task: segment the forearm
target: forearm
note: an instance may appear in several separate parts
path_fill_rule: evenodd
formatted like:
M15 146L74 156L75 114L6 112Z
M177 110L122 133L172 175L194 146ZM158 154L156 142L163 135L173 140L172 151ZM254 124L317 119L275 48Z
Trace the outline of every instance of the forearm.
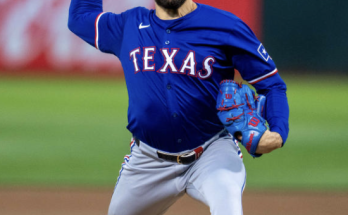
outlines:
M270 126L270 131L279 133L282 139L283 145L287 139L289 131L289 107L286 92L287 88L286 85L279 75L274 76L269 78L261 82L254 85L258 93L266 96L266 101L265 118Z
M289 130L289 122L288 124L289 116L289 107L286 94L286 89L285 87L283 88L275 88L270 91L266 96L267 100L266 101L266 119L268 122L270 127L270 131L279 133L282 139L282 143L283 145L286 141L288 136Z
M279 133L275 132L271 132L267 130L263 135L262 138L261 138L256 151L257 154L263 154L272 152L274 150L282 147L282 138Z
M95 29L95 25L96 19L100 13L102 13L103 9L102 4L102 0L72 0L70 5L69 12L68 26L71 31L93 46L95 42L95 32L90 29Z

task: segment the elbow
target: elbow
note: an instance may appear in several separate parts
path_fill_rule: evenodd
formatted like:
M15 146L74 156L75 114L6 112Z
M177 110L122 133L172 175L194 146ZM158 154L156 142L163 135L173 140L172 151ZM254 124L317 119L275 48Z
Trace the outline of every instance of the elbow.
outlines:
M279 75L280 74L276 74L276 75L271 77L267 79L262 82L258 83L255 85L253 86L257 89L257 93L260 94L266 95L271 92L278 91L276 92L286 93L287 89L287 85L285 83Z
M270 81L268 88L270 90L276 89L277 90L282 92L286 92L287 91L287 87L285 82L284 81L280 76L278 73L277 75L273 77Z
M77 23L79 14L79 12L76 7L76 5L74 6L73 2L72 2L69 9L68 16L68 21L67 26L70 31L74 33L76 32L76 29L78 25Z
M72 15L70 14L68 18L68 22L67 24L68 28L71 32L75 33L76 27L76 18Z
M282 92L286 93L287 89L287 87L284 81L282 80L278 82L271 86L270 89L272 90L274 89L280 91L278 92Z
M77 34L77 33L81 27L81 14L74 12L72 11L74 10L69 10L69 13L67 26L69 30L75 34Z

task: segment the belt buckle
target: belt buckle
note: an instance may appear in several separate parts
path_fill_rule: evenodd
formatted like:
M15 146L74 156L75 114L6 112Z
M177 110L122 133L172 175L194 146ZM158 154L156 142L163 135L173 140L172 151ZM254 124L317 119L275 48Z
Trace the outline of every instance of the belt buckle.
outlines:
M178 156L177 157L177 163L180 164L188 164L192 163L195 159L196 161L196 156L194 160L188 161L188 159L196 154L196 152L194 151L190 151L192 152L185 153ZM184 159L184 163L182 160L180 159Z
M180 155L178 155L177 158L177 162L178 164L182 164L181 160L180 159Z

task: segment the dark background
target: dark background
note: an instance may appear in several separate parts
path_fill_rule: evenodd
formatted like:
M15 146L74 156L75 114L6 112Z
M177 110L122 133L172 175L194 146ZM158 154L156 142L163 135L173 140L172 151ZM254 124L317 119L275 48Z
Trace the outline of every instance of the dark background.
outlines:
M269 0L264 1L263 41L269 52L275 61L280 71L286 70L289 73L301 73L305 72L318 74L321 73L326 74L339 73L348 74L348 62L347 58L348 42L348 19L347 15L348 9L348 1L336 0L293 0L289 1Z

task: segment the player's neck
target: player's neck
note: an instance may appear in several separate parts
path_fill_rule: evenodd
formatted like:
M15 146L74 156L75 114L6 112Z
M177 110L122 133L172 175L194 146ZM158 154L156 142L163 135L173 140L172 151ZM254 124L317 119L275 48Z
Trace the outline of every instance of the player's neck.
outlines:
M168 20L177 19L186 15L190 13L196 9L197 8L197 4L191 0L187 0L181 7L176 10L162 8L156 4L156 13L157 17L163 20Z

